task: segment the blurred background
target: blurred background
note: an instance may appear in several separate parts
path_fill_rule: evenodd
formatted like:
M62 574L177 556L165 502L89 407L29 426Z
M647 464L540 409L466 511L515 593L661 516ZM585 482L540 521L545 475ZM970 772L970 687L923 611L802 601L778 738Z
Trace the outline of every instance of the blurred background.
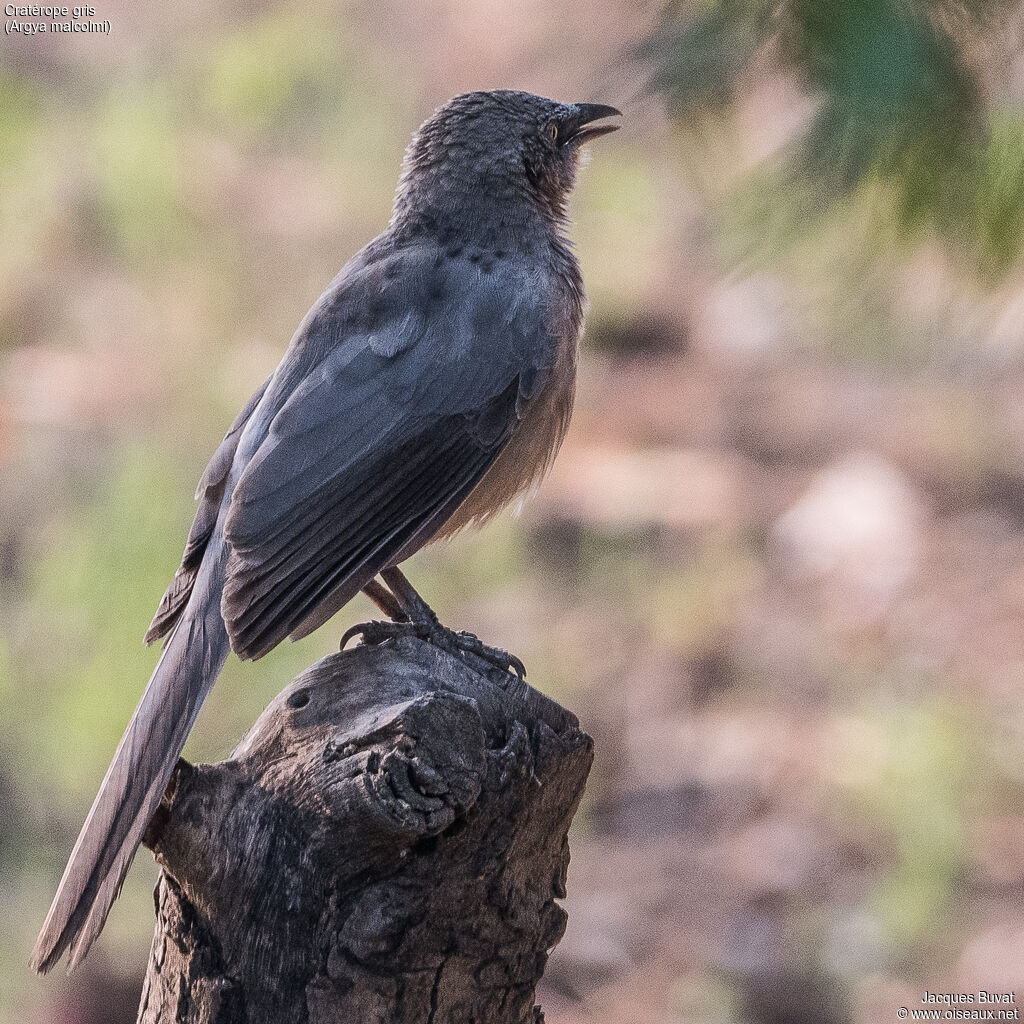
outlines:
M118 1024L133 1021L153 922L151 857L142 852L95 952L72 978L31 976L27 954L89 803L157 655L140 640L182 550L196 478L238 408L277 362L301 316L344 261L386 224L402 151L416 125L447 97L470 88L510 87L622 107L625 129L596 146L573 203L574 233L592 301L574 425L549 481L521 513L414 559L410 574L444 619L521 655L534 683L577 712L597 742L597 760L572 839L568 932L553 956L540 994L550 1024L882 1023L929 991L1024 990L1024 9L1015 3L902 0L683 0L669 7L626 0L473 0L136 4L96 0L111 34L0 39L0 1021L33 1024ZM273 694L372 610L361 598L314 636L249 666L230 661L185 752L193 759L223 758Z

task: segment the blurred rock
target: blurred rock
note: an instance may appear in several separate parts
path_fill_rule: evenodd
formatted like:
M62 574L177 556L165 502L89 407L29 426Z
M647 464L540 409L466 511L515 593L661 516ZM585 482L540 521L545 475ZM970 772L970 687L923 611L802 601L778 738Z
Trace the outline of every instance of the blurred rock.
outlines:
M606 317L600 320L587 322L586 342L588 347L614 355L631 357L642 356L682 355L687 352L691 345L690 333L686 325L668 317L661 311L646 311L628 318Z
M723 646L704 651L693 658L689 665L691 688L695 705L701 707L720 697L737 683L738 671L731 652Z
M738 513L740 482L735 461L723 453L670 449L623 449L610 446L592 447L568 446L554 466L536 501L546 509L594 525L624 529L653 525L677 529L706 527L734 519Z
M589 814L596 834L614 834L635 844L644 844L656 839L692 831L705 837L714 833L721 816L716 795L698 781L665 788L652 787L615 794L615 798L597 802Z
M1003 817L982 823L971 837L973 861L981 876L982 881L994 886L1019 888L1024 887L1024 817Z
M584 899L572 901L571 912L575 925L561 940L545 974L546 984L566 994L587 992L620 976L633 965L629 950L629 934L634 927L632 909L622 895L607 891Z
M801 498L777 521L772 533L788 567L801 576L827 583L842 604L867 611L892 599L920 566L924 512L923 503L908 480L888 462L871 453L854 455L817 474Z
M810 966L803 968L782 968L757 972L745 978L742 988L741 1003L744 1021L753 1024L848 1024L854 1020L848 996L836 979Z
M977 991L981 989L992 992L1024 989L1024 959L1021 954L1024 949L1024 927L1018 919L1008 919L991 926L969 938L954 971L953 991Z
M780 816L776 816L753 824L725 842L709 850L708 856L727 872L732 883L742 892L752 895L786 893L819 887L827 875L835 871L835 858L825 846L815 829Z
M753 901L734 917L728 934L723 965L740 991L741 1020L750 1024L844 1024L853 1020L851 1004L844 985L818 962L817 948L811 943L793 941L788 924L788 917L791 909L785 899L767 898Z
M697 329L704 347L719 356L738 361L755 361L772 354L781 344L783 332L784 289L780 280L766 275L755 275L741 280L720 282L713 287L705 302L702 322Z

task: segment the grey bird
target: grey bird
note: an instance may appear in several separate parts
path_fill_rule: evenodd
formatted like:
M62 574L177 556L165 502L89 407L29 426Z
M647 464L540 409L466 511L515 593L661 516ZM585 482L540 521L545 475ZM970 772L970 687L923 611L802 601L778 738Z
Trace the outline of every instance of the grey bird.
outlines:
M393 621L359 625L344 637L360 632L373 643L407 629L454 651L465 650L521 672L516 659L442 626L397 566L425 545L492 516L542 477L557 452L571 416L584 297L580 271L566 236L567 208L582 144L618 127L601 120L620 113L612 107L588 103L562 104L520 91L466 93L448 102L420 127L407 150L389 227L349 261L303 319L278 367L246 404L211 459L197 487L198 510L180 564L146 635L147 643L165 637L164 648L85 821L31 956L34 969L46 972L68 950L70 970L82 959L101 929L151 817L158 806L203 701L232 649L242 659L258 659L286 638L304 638L363 589Z

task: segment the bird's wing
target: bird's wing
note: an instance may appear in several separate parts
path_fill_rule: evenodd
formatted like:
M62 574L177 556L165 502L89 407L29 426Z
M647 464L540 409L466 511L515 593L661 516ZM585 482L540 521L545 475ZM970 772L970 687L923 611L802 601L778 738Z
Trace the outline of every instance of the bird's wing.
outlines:
M236 418L210 460L196 490L196 497L199 505L188 536L180 565L164 595L145 637L146 643L150 644L167 635L181 616L195 583L203 557L214 530L228 475L237 450L242 431L271 383L272 376L253 394Z
M242 658L260 657L288 635L300 637L319 625L399 555L424 542L452 514L487 471L516 428L528 399L540 389L556 354L537 282L528 282L510 266L488 267L445 259L428 249L393 257L382 266L353 276L337 298L308 320L305 347L327 353L300 380L275 416L233 491L224 532L231 549L222 606L233 648Z

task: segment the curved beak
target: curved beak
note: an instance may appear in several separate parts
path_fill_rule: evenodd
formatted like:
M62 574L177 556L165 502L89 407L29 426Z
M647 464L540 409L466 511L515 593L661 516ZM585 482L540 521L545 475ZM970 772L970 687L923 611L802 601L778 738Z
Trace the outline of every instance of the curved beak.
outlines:
M573 114L569 121L569 131L564 140L565 142L579 144L610 133L620 128L620 124L593 124L595 121L613 116L620 117L622 112L611 106L600 104L578 103L572 105Z

